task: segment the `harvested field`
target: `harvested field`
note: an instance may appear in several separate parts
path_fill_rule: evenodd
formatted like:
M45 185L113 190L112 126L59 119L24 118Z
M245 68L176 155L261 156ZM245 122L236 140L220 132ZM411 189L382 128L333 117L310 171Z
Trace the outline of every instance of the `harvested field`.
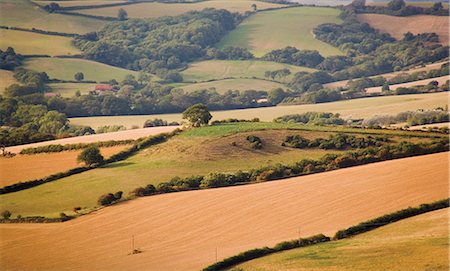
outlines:
M46 85L52 90L50 91L54 93L58 93L63 97L73 97L77 91L81 91L80 92L81 95L85 95L89 94L89 92L95 89L96 84L84 83L51 83Z
M216 261L216 252L219 260L254 247L271 246L281 241L297 238L299 226L304 236L320 233L333 234L338 230L378 216L411 206L448 197L448 152L372 164L273 182L242 186L177 193L141 198L101 210L66 223L46 225L0 224L0 263L4 270L131 270L197 270ZM131 235L134 235L135 245L142 253L130 255Z
M59 144L63 145L68 144L85 143L89 143L105 141L114 140L119 140L136 139L152 135L156 135L162 133L167 133L175 130L179 126L167 126L163 127L157 127L136 129L107 133L90 135L75 137L54 140L41 142L22 145L7 147L6 150L15 153L19 153L23 149L33 147L44 146L52 144ZM143 126L144 121L140 126Z
M356 99L327 103L301 105L281 106L261 108L236 110L217 111L212 113L214 119L218 120L230 118L247 119L251 119L257 117L264 121L272 121L273 119L283 115L304 113L310 111L340 113L343 118L365 118L377 115L384 114L394 115L401 112L408 111L413 111L419 109L433 109L437 107L445 107L448 103L448 93L442 92L440 93L420 94L392 96ZM161 118L168 121L176 121L180 122L182 119L181 114L162 114L158 115L128 116L97 117L71 118L71 124L84 125L95 127L103 125L123 125L127 127L134 125L142 125L147 119L156 118Z
M373 27L383 32L389 33L393 37L397 39L402 39L404 33L410 32L414 34L435 32L439 37L441 45L449 45L449 17L447 16L417 15L404 17L392 16L380 14L358 14L358 19L363 22L369 23Z
M0 29L0 49L4 50L9 47L14 48L15 52L19 54L30 55L47 55L51 56L68 55L74 55L81 54L81 51L72 45L72 38L51 35L47 35L23 31Z
M436 127L440 128L442 127L446 127L450 128L450 122L446 122L442 123L436 123L424 125L420 125L412 126L407 129L412 130L427 130L428 128L432 128Z
M449 270L449 264L449 230L448 226L449 216L449 209L447 208L423 214L400 221L351 238L317 245L306 248L296 249L274 254L242 264L236 267L248 271L270 271L315 270L319 271L364 270L369 271L388 270L392 271L411 270Z
M68 151L56 153L46 153L31 155L17 155L11 158L0 158L0 187L2 187L23 181L28 181L48 176L55 173L62 172L81 165L83 164L77 162L77 157L81 152L81 150L77 151ZM121 145L112 147L102 148L100 149L102 154L105 158L109 158L112 155L130 147L129 145Z
M229 90L237 90L241 91L250 90L258 90L269 91L278 88L287 89L287 87L280 83L266 80L252 79L223 79L225 80L220 80L208 82L196 83L192 84L182 85L178 87L188 92L191 92L204 89L208 90L212 89L222 94Z
M7 87L17 82L13 76L13 72L11 71L0 69L0 94L2 94Z
M116 17L119 9L122 8L127 11L129 18L154 18L166 16L174 16L194 10L200 10L207 8L225 9L234 12L244 13L252 10L251 4L256 4L259 10L263 10L268 8L281 7L284 5L248 0L213 0L209 1L204 1L196 3L143 3L124 6L101 8L96 8L84 10L80 10L79 12L85 14L95 15Z
M450 76L441 76L443 77L432 78L421 80L406 83L391 85L389 87L390 91L395 90L401 87L407 87L407 88L411 87L420 86L426 85L432 81L437 81L439 84L439 86L445 83L446 81L450 80ZM382 92L382 88L381 86L379 87L375 87L367 88L366 91L368 93L380 93Z

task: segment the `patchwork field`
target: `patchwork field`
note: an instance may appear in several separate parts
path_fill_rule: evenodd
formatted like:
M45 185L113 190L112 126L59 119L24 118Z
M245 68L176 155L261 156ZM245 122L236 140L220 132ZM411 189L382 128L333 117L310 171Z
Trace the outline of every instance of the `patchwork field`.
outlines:
M268 8L281 7L284 5L248 0L212 0L195 3L143 3L125 6L98 8L77 11L80 13L86 14L116 17L120 8L126 10L130 18L153 18L167 16L173 16L195 10L201 10L207 8L225 9L234 12L244 13L252 10L252 4L256 4L258 9L263 10Z
M291 75L284 78L275 78L276 81L283 82L287 82L292 79L293 75L294 74L301 71L310 72L316 71L313 69L286 64L265 61L247 60L249 61L241 60L210 60L193 63L189 65L188 69L181 72L185 82L198 82L216 79L235 78L249 78L270 79L264 76L265 71L271 71L283 69L285 68L290 70Z
M358 19L363 22L369 23L373 27L383 32L389 33L393 37L397 39L402 39L404 33L410 32L414 34L435 32L439 37L440 43L444 45L449 45L449 16L418 15L405 17L392 16L380 14L358 14Z
M340 23L341 21L338 17L339 13L339 9L316 7L297 7L292 8L263 12L257 14L249 17L234 30L224 37L218 45L219 48L230 46L235 46L247 48L257 56L261 56L275 49L280 49L288 46L292 46L302 50L318 50L323 56L338 55L344 54L340 50L328 44L318 40L313 35L312 30L317 26L324 23Z
M205 175L212 172L236 172L240 170L249 170L267 165L284 164L291 164L302 159L318 159L328 153L337 153L342 152L337 150L325 150L317 148L298 149L280 146L287 135L300 135L308 139L327 138L336 132L328 132L323 129L293 124L259 123L240 123L192 130L175 137L164 143L143 150L130 158L95 169L65 178L30 189L0 196L4 207L14 213L19 213L23 215L42 215L50 217L58 216L60 212L70 213L74 206L83 206L93 210L97 205L98 196L113 191L123 191L125 195L137 187L168 181L174 177L186 177L198 175ZM403 140L418 142L428 142L432 139L409 137L413 135L409 133L403 137L395 136L390 136L392 143L398 143ZM263 148L259 150L252 149L246 138L249 135L255 135L261 138L263 142ZM367 137L370 131L357 130L359 137ZM356 130L339 129L337 131L353 133ZM74 193L78 197L71 197ZM262 130L263 129L277 129L275 130ZM291 129L303 129L295 131ZM58 201L58 205L53 204Z
M0 69L0 94L2 94L5 89L9 86L17 82L13 76L13 72L11 71Z
M28 181L48 176L52 174L62 172L81 165L83 164L77 162L77 156L82 152L80 151L68 151L57 153L46 153L31 155L17 155L11 158L0 158L0 187L2 187L23 181ZM131 146L122 145L122 146L109 147L100 149L103 156L106 158Z
M427 7L425 8L431 7L434 3L439 1L406 1L406 5L410 6ZM387 6L387 5L389 1L378 1L374 0L376 1L367 1L366 5L383 6ZM448 3L445 3L445 1L442 1L444 8L448 8Z
M442 199L448 197L448 153L441 153L373 164L267 183L169 194L138 199L113 206L62 224L0 224L0 261L4 270L72 270L76 268L86 270L98 269L135 270L198 270L218 260L255 247L270 246L282 241L297 238L299 226L304 236L320 233L331 235L338 230L378 216L411 206ZM132 235L135 247L143 252L130 256Z
M395 90L401 87L411 87L427 85L429 83L433 81L437 81L439 84L439 86L443 84L447 81L450 80L450 76L443 76L441 77L433 78L415 81L406 83L398 84L391 85L389 86L390 90ZM370 87L372 88L367 88L366 91L368 93L381 93L382 91L381 87Z
M9 47L13 47L16 53L28 55L34 54L55 56L60 55L76 55L82 52L72 45L72 39L67 37L39 34L30 32L10 30L0 29L0 49L4 50Z
M71 0L67 1L58 1L58 5L62 7L86 6L88 5L91 6L108 4L117 3L123 3L127 2L126 0L122 1L112 0ZM54 1L32 1L42 6L48 5L49 4L53 2Z
M236 110L231 110L211 112L213 119L219 120L228 118L249 119L257 117L264 121L272 121L273 119L283 115L304 113L309 111L320 112L327 112L340 113L343 118L353 118L355 119L371 117L377 115L394 115L401 112L408 111L414 111L420 109L433 109L437 107L445 107L448 103L448 94L444 92L439 93L421 94L377 97L357 99L318 104L295 105ZM71 124L84 125L95 127L106 125L123 125L127 127L134 125L142 125L148 119L157 118L161 118L168 121L182 121L182 114L162 114L158 115L118 116L75 118L70 118Z
M305 270L325 270L329 271L346 270L365 270L369 271L384 270L398 271L403 270L449 270L449 264L449 230L448 225L450 209L446 208L406 219L351 238L317 245L300 249L296 249L274 254L239 265L232 270L259 271L276 270L280 271Z
M0 0L0 8L1 12L0 21L0 25L26 28L30 29L33 28L50 31L69 33L83 34L100 29L106 22L106 21L82 17L47 13L36 5L32 4L32 2L27 0Z
M53 93L58 93L63 97L73 97L78 90L81 94L84 95L88 94L90 90L91 91L94 90L96 84L84 83L51 83L47 85Z
M268 91L277 88L287 89L287 87L280 83L271 81L255 79L223 79L225 80L220 80L208 82L198 83L193 84L181 85L178 87L188 92L199 90L207 89L208 90L213 89L219 93L224 93L229 90L237 90L241 91L250 90L261 90Z
M24 66L28 69L40 72L46 72L51 79L74 80L74 75L79 72L84 73L84 80L91 80L99 82L102 81L108 81L112 79L119 81L123 80L125 76L130 74L138 77L138 72L112 66L84 59L62 58L32 58L25 61Z

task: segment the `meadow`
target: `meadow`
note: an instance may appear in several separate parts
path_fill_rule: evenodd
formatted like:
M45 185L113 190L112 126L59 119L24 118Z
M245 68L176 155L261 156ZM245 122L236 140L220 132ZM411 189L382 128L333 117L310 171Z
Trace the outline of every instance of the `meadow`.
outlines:
M447 208L423 214L403 220L351 238L278 253L248 262L237 266L230 270L262 271L277 270L281 271L296 270L325 270L329 271L346 270L365 270L369 271L384 270L398 271L403 270L447 270L449 266L448 256L449 252L448 241L449 231L448 226L449 212Z
M9 86L17 82L13 76L13 72L11 71L0 69L0 94L2 94L5 89Z
M318 50L323 56L338 55L344 54L340 50L324 42L317 40L311 31L317 26L324 23L340 23L341 21L338 17L340 11L334 8L312 7L296 7L271 11L261 12L249 17L241 23L238 27L223 38L217 46L219 48L223 48L227 46L235 46L247 48L256 56L261 56L273 50L291 46L301 50Z
M435 32L439 37L440 44L449 45L449 16L418 15L405 17L401 17L378 14L358 14L358 19L363 22L369 23L373 27L383 32L389 33L393 37L397 39L402 39L405 33L410 32L414 34Z
M211 112L213 119L218 120L230 118L245 119L259 118L263 121L271 121L275 118L285 115L292 114L298 114L311 111L316 112L327 112L340 113L342 118L351 118L355 119L366 118L378 115L394 115L401 112L408 111L414 111L420 109L433 109L437 107L445 107L448 103L448 94L444 92L439 93L404 95L354 99L327 103L268 107L248 109L219 111ZM182 114L161 114L157 115L117 116L70 118L71 124L84 125L95 127L106 125L123 125L127 127L134 125L141 126L147 119L160 118L169 121L182 121Z
M102 81L108 81L112 79L119 81L123 80L125 76L130 74L138 77L138 72L112 66L101 63L83 59L63 58L29 58L24 63L25 68L40 72L46 72L51 79L70 80L74 80L74 75L79 72L84 73L84 80L91 80L99 82Z
M34 28L42 30L68 33L83 34L98 30L107 22L100 20L52 13L48 13L41 9L30 1L26 0L0 0L0 9L2 13L0 17L0 25L26 28L30 29Z
M16 269L25 270L66 270L69 264L83 270L103 269L114 270L144 269L159 270L199 270L216 261L256 247L271 246L282 241L298 238L299 227L303 236L318 234L332 235L338 230L352 226L363 221L408 207L438 200L448 197L448 152L372 164L277 181L250 185L167 194L142 198L115 205L65 223L47 224L0 224L0 252L3 258L2 267L6 270ZM133 234L134 247L143 253L130 255ZM68 197L72 198L83 196L75 193L61 198L57 205ZM93 186L86 186L83 195L92 193ZM47 191L54 194L63 190ZM39 198L40 194L35 194L32 199Z
M66 55L76 55L81 54L81 51L72 45L72 39L67 37L48 35L22 31L0 29L0 49L4 50L9 47L14 48L15 52L19 54L30 55L47 55L51 56Z
M258 90L269 91L278 88L287 89L287 87L280 83L266 80L252 79L225 79L221 80L190 84L185 84L177 85L177 88L180 88L188 92L192 92L197 90L201 90L205 89L210 90L212 89L222 94L229 90L237 90L241 91L250 90Z
M113 191L123 191L126 195L135 188L149 184L156 185L161 182L168 181L174 177L186 177L198 175L205 175L212 172L226 172L231 173L241 170L248 170L278 163L285 164L291 164L302 159L318 159L327 153L339 153L343 151L314 148L299 149L280 146L287 135L299 135L311 140L317 138L326 138L337 132L355 134L359 137L366 137L373 133L384 134L383 131L340 128L331 128L290 124L264 123L237 123L190 130L163 143L145 149L130 158L65 178L33 188L0 196L3 207L17 214L28 215L41 215L55 218L61 212L69 213L74 206L85 206L89 209L95 209L100 195ZM416 138L410 133L402 133L395 135L391 135L392 144L398 143L403 140L414 142L429 142L429 138ZM250 134L260 137L263 143L263 149L253 149L246 139ZM77 197L70 197L76 193Z
M89 92L95 89L96 84L88 83L49 83L51 84L47 84L47 86L52 93L57 93L61 95L62 97L66 97L69 98L74 96L77 91L79 91L81 95L85 95L89 94Z
M204 1L196 3L143 3L124 6L101 8L96 8L77 11L80 13L94 15L116 17L120 8L126 10L130 18L154 18L166 16L175 16L189 11L200 10L207 8L225 9L234 12L244 13L252 10L252 5L256 4L259 10L263 10L268 8L281 7L284 5L248 0L212 0L208 1Z
M295 73L303 71L308 72L314 72L314 69L279 63L266 61L250 60L209 60L207 61L196 62L189 65L189 67L181 72L181 73L185 82L197 82L229 78L249 78L270 79L264 76L266 71L273 71L283 69L289 69L292 75L282 78L275 78L275 80L284 83L289 82Z

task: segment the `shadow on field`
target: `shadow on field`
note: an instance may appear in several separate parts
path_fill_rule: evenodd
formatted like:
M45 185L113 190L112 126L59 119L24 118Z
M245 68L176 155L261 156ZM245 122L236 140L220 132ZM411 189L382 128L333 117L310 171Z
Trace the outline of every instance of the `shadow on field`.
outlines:
M116 163L103 166L100 168L118 168L131 165L136 163L128 162L122 162L120 163Z

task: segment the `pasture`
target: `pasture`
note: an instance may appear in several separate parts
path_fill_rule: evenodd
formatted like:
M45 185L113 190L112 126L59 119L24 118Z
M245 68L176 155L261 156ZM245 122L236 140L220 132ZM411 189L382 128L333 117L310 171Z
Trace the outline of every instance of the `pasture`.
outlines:
M46 12L30 1L26 0L0 0L0 8L1 12L0 21L0 25L19 27L30 29L34 28L42 30L67 33L84 34L98 30L107 22L101 20L81 17L77 16L72 16Z
M402 17L385 15L381 14L358 14L357 16L360 21L365 22L369 24L376 29L389 34L396 39L402 39L404 34L408 32L415 34L435 32L439 37L440 43L444 45L449 45L449 16L443 16L421 15Z
M338 55L344 54L340 50L324 42L317 40L311 31L317 26L324 23L339 23L342 21L338 17L340 12L339 9L318 7L297 7L292 8L261 12L249 17L241 23L238 27L223 38L217 46L219 48L223 48L227 46L234 46L248 48L254 55L259 57L273 50L292 46L302 50L318 50L323 56Z
M49 224L0 224L0 242L1 264L4 270L18 269L23 270L66 270L75 265L77 269L88 270L102 268L110 270L148 269L163 270L198 270L216 261L256 247L272 246L279 242L297 238L299 226L303 237L319 233L331 235L340 229L354 225L360 222L408 207L438 200L448 197L448 152L372 164L277 181L250 185L167 194L142 198L109 207L65 223ZM132 234L134 235L135 245L142 253L130 255ZM90 194L93 186L86 186L83 194ZM62 190L52 190L47 194L59 194ZM68 198L83 196L74 192ZM33 195L33 199L41 197L39 193ZM5 207L4 195L0 204ZM62 203L68 196L59 197ZM153 176L141 176L149 180ZM20 213L13 212L13 217Z
M49 83L51 84L47 84L52 93L57 93L61 95L62 97L66 97L69 98L74 96L77 91L80 91L80 94L85 95L86 95L91 91L95 89L96 84L86 83Z
M220 120L229 118L246 119L251 119L256 117L263 121L271 121L275 118L285 115L303 113L311 111L316 112L327 112L340 113L343 118L351 118L355 119L366 118L378 115L394 115L401 112L408 111L414 111L420 109L433 109L437 107L445 107L448 103L448 94L444 92L439 93L421 94L377 97L356 99L326 103L269 107L248 109L231 110L211 112L214 120ZM159 118L169 121L182 121L182 114L160 114L158 115L116 116L94 117L72 118L70 120L72 124L85 125L96 127L104 125L122 125L129 127L136 125L142 126L146 119Z
M119 81L123 80L125 76L130 74L138 77L138 72L117 67L93 61L83 59L65 58L29 58L24 63L25 68L40 72L46 72L51 79L70 80L75 80L74 75L79 72L84 73L84 80L91 80L99 82L104 81L108 81L112 79Z
M241 91L250 90L258 90L269 91L278 88L287 89L287 87L280 83L266 80L252 79L224 79L222 80L213 81L207 82L197 83L191 84L181 85L177 87L189 92L200 90L214 90L222 94L229 90L237 90Z
M166 142L145 149L130 158L65 178L33 188L10 194L0 196L5 208L15 213L19 213L23 215L42 215L52 217L56 216L61 212L70 212L72 207L82 205L94 210L99 196L112 191L123 191L126 195L135 188L149 184L156 185L161 182L168 181L174 177L186 177L198 175L205 175L212 172L227 172L232 173L241 170L249 170L267 165L284 164L291 164L302 159L318 159L327 153L339 153L343 151L314 148L299 149L280 146L287 135L300 135L308 139L327 138L338 131L358 135L358 137L366 137L373 132L384 133L379 131L335 129L320 128L294 124L258 123L239 123L195 129L174 137ZM252 148L246 138L249 134L260 137L263 142L263 148L258 150ZM429 139L391 135L392 143L398 143L403 140L429 142ZM75 198L69 195L78 194Z
M244 13L252 10L252 5L256 3L258 10L263 10L268 8L281 7L284 5L248 0L211 0L209 1L205 1L194 3L142 3L124 6L87 9L78 11L79 13L105 16L116 17L120 8L126 10L130 18L154 18L166 16L174 16L191 11L198 10L202 10L206 8L225 9L231 12L237 12Z
M17 83L17 82L13 76L13 72L11 71L0 69L0 94L2 94L7 87L13 84Z
M344 270L365 270L369 271L386 270L449 270L449 251L448 243L449 235L448 223L449 217L449 209L447 208L423 214L403 220L351 238L278 253L238 265L235 270L239 268L246 271L263 271L276 270L280 271L303 270L331 271Z
M206 61L203 61L190 64L188 68L181 72L185 82L197 82L229 78L251 78L270 79L264 76L266 71L273 71L283 69L289 69L292 75L282 78L275 78L275 80L284 83L286 83L290 81L295 73L303 71L308 72L312 72L316 71L313 69L286 64L266 61L250 60L210 60Z
M47 55L51 56L66 55L76 55L81 54L81 51L72 45L72 39L67 37L48 35L22 31L0 29L0 49L4 50L9 47L13 47L16 53L26 55Z
M16 183L26 181L42 178L52 174L61 172L83 165L77 162L77 157L81 152L81 150L78 151L67 151L56 153L46 153L31 155L17 155L11 158L0 158L0 187L2 187ZM126 145L119 146L102 148L100 150L104 158L108 158L112 155L130 147Z

